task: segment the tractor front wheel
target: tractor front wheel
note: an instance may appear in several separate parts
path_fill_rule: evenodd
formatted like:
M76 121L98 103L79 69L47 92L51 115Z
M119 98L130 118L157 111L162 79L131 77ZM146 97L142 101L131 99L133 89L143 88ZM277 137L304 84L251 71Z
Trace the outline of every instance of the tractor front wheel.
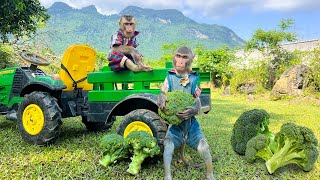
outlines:
M17 114L17 123L22 137L27 143L31 144L42 145L46 145L53 142L58 136L60 132L60 127L62 123L61 118L61 110L58 105L57 100L48 93L42 92L33 92L25 96L23 100L19 106Z
M134 131L145 131L157 138L158 142L158 144L163 152L163 145L167 128L167 126L160 117L159 115L152 111L145 109L138 109L133 111L132 111L123 117L123 119L117 130L118 134L119 134L125 137Z

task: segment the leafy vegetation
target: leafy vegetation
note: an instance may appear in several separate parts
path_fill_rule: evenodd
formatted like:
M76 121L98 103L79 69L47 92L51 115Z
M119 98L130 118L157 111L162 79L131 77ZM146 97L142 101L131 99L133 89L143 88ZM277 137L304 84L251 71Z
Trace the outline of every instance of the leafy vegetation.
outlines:
M293 123L286 123L281 126L280 130L275 137L275 141L277 145L273 155L267 160L266 164L268 171L272 174L279 168L289 164L296 164L305 171L311 171L315 162L317 161L319 153L317 147L318 149L318 141L314 134L312 130L303 126L299 126Z
M166 93L166 96L168 101L166 104L166 108L164 111L160 109L158 109L158 112L161 117L170 124L174 124L176 125L181 123L183 121L177 117L179 116L176 116L177 113L182 111L185 110L186 107L191 106L194 104L194 100L193 96L189 93L185 92L181 90L174 90L174 91Z
M289 164L295 164L305 171L311 171L314 165L318 158L319 153L318 150L318 141L313 132L313 131L306 127L297 125L294 123L290 122L282 125L280 131L276 135L271 137L264 134L260 134L250 139L247 144L247 148L245 154L246 160L249 162L254 162L258 157L266 161L266 166L270 174L274 173L278 169Z
M129 165L129 169L128 167L127 172L133 175L137 175L141 169L141 165L143 162L147 157L151 157L151 158L159 154L160 154L160 148L157 143L157 139L145 131L132 131L125 139L125 141L128 146L129 150L133 155L131 158L131 162Z
M103 136L100 143L100 146L103 150L103 156L101 160L98 162L102 165L106 167L120 159L125 158L128 156L128 149L124 139L122 135L116 134L112 133L114 134L108 134Z
M255 162L256 159L260 158L266 161L267 161L272 157L274 148L273 148L270 146L274 140L274 139L264 134L258 134L258 135L252 138L247 142L246 146L245 157L247 161L251 163Z
M9 46L7 46L0 44L0 60L1 58L0 65L0 69L4 68L9 67L15 66L17 64L13 61L12 61L14 54L13 49Z
M268 136L273 136L271 132L268 127L270 115L264 110L262 109L255 109L244 112L239 118L238 118L234 125L233 130L232 128L231 144L235 152L236 152L241 155L244 155L246 151L246 146L248 141L259 134L265 134Z
M292 64L290 62L293 58L291 53L281 48L281 43L286 42L292 42L296 40L296 34L292 32L286 32L291 27L294 22L291 18L286 20L282 20L279 25L280 30L273 30L265 31L261 29L257 29L253 34L250 40L247 41L245 45L245 49L250 51L256 49L260 51L266 58L268 66L267 68L268 76L268 80L266 86L268 88L272 88L276 81L283 72L279 73L280 66Z
M0 40L3 42L7 42L13 37L15 40L24 36L30 36L30 34L34 33L41 24L43 25L48 19L50 17L46 13L46 9L42 6L40 4L39 0L5 0L0 2Z
M308 84L309 86L309 88L308 88L311 94L313 94L316 92L320 93L320 45L319 47L314 49L310 52L305 52L305 53L309 60L310 58L310 63L311 73Z
M195 51L197 53L198 57L196 62L196 66L200 68L201 71L207 72L211 72L212 80L215 86L216 87L220 87L223 85L227 86L230 82L231 77L232 79L232 75L231 62L235 62L235 52L229 48L225 46L221 47L217 49L210 50L202 49L204 48L198 46Z
M121 179L163 179L164 172L162 159L160 159L152 163L145 161L142 165L142 169L139 174L133 177L126 173L130 160L121 161L113 166L106 168L98 164L101 157L101 149L99 146L101 138L105 133L89 133L81 122L81 118L72 118L64 119L62 129L63 132L56 143L45 147L40 147L27 144L20 137L19 132L15 123L10 121L5 120L3 116L0 116L0 138L1 142L0 151L0 176L3 179L12 179L13 177L17 179L61 179L65 178L74 179L103 179L107 178L112 180ZM270 122L269 129L273 132L278 132L283 124L287 122L293 122L300 126L304 126L310 128L318 139L320 139L319 108L320 104L319 100L310 98L302 98L291 100L270 101L267 94L256 95L255 100L250 101L246 101L247 96L241 95L225 96L221 96L221 91L216 89L212 95L212 109L208 114L197 116L198 120L210 146L211 153L216 160L213 164L215 174L217 179L317 179L320 175L320 163L319 158L310 172L305 172L295 165L290 165L280 168L270 176L264 163L248 163L244 157L234 152L229 142L232 132L233 125L239 116L244 112L255 108L260 109L265 109L270 115ZM177 162L178 158L176 153L173 158L172 167L172 172L173 178L180 179L205 179L205 168L191 168L187 169L183 164ZM199 163L203 160L196 151L190 148L186 148L186 158L191 159L193 163ZM117 119L109 133L115 133L118 125L121 119Z

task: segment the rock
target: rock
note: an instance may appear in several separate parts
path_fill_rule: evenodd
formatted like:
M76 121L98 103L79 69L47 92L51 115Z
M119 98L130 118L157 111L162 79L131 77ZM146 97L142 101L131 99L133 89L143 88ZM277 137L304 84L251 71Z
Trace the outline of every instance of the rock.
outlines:
M249 94L246 100L247 101L251 101L255 99L254 95L253 94Z
M239 84L236 88L237 91L244 94L252 94L256 92L256 88L257 89L255 84L251 82L247 82Z
M299 96L303 95L303 90L306 85L307 80L310 73L310 70L308 66L304 65L298 65L288 69L281 75L279 80L277 80L271 92L270 97L275 100L282 98L284 96Z
M226 86L228 87L225 87L222 93L222 95L227 95L225 96L230 95L232 94L231 91L230 86Z

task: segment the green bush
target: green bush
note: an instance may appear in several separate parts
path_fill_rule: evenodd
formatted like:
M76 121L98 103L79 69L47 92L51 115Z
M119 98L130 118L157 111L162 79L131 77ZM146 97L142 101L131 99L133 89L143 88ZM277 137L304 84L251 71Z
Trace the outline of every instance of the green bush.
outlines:
M14 53L13 49L9 46L1 45L0 43L0 69L8 67L11 67L17 65L17 63L12 59L14 59L13 56L14 58Z
M196 66L200 68L201 71L206 72L211 72L211 77L215 87L220 87L227 83L231 78L233 73L232 72L232 68L230 65L231 62L235 61L235 56L234 51L229 48L225 46L218 49L208 50L201 47L196 48L195 52L196 52L198 56L197 61L195 61Z
M238 85L242 83L249 82L254 83L257 88L257 92L263 92L267 89L265 89L265 84L267 83L268 79L268 75L266 70L267 68L267 64L265 60L261 59L262 60L255 60L249 61L250 65L241 65L233 66L232 71L233 76L232 77L230 81L230 85L232 90L235 90Z
M319 48L315 48L313 51L309 52L312 54L310 59L310 63L311 73L308 84L310 86L309 89L314 91L316 92L320 92L320 47L317 47Z

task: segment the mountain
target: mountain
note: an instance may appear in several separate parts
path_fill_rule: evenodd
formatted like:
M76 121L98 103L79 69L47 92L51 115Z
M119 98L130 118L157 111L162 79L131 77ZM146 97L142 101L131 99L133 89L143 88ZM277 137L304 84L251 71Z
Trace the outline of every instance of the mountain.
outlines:
M66 4L61 2L56 2L47 11L50 16L46 28L40 30L38 40L49 45L56 53L61 54L70 45L78 43L84 43L89 45L99 51L109 52L110 36L118 30L118 19L124 14L130 14L136 16L137 20L137 29L140 33L137 37L140 44L139 49L147 58L156 59L160 59L162 52L161 48L162 44L176 43L179 41L190 43L194 45L199 44L203 45L207 48L216 48L223 45L227 45L232 48L243 45L243 40L236 35L233 31L226 27L217 25L200 24L183 15L180 11L173 9L160 10L146 9L134 6L129 6L122 10L119 14L115 14L107 16L99 13L93 5L80 9L74 9Z

